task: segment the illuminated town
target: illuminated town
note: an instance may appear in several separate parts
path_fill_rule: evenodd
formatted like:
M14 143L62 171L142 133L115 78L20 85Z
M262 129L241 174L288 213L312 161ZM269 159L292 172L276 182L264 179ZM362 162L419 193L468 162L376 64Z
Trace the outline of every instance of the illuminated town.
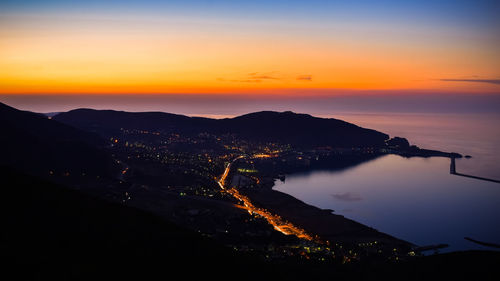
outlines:
M121 128L119 135L109 136L109 144L120 170L120 188L110 188L107 197L127 205L147 209L194 230L205 236L215 238L235 250L257 253L266 259L280 259L294 257L300 259L314 259L324 262L343 263L361 260L365 256L377 259L399 259L416 255L408 244L389 242L385 237L370 236L348 241L336 241L306 228L284 217L280 213L270 210L265 205L253 203L252 192L256 190L268 193L275 193L272 189L275 180L283 179L286 172L303 170L339 159L345 160L349 163L377 157L381 152L373 148L355 148L349 149L325 147L304 151L296 151L289 144L273 143L258 143L241 139L234 135L217 135L205 133L194 136L185 136L175 133L165 133L160 131L134 130ZM328 211L320 211L327 215Z

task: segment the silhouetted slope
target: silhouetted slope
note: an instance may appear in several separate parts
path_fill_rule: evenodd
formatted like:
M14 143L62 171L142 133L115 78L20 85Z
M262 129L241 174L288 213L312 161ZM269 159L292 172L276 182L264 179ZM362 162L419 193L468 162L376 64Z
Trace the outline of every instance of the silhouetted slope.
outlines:
M7 280L154 280L162 279L173 280L330 280L424 280L435 278L446 280L497 280L496 266L500 260L500 253L479 251L452 253L415 259L397 264L389 262L365 262L341 266L327 263L293 262L272 263L258 260L254 257L235 252L195 233L177 226L147 212L97 199L89 195L20 173L5 167L0 167L1 190L0 205L0 219L2 226L0 233L0 278Z
M298 114L290 112L278 112L266 111L253 113L237 117L218 120L214 119L194 117L156 112L134 113L107 110L103 111L87 109L78 109L54 116L55 120L89 131L98 133L107 137L120 132L120 128L146 130L156 130L166 132L189 134L198 134L204 132L222 134L234 134L245 139L262 142L281 142L303 147L322 146L350 147L355 146L383 146L388 135L373 130L367 129L339 120L313 117L306 114Z
M2 180L0 214L2 229L0 236L0 254L3 260L2 267L16 274L22 280L62 278L70 280L92 280L106 278L114 280L151 277L156 276L168 280L176 276L189 279L196 276L208 275L228 280L229 273L236 274L257 261L246 257L241 257L224 247L193 232L186 230L143 211L99 200L86 194L18 173L10 169L2 167L0 174ZM0 276L6 277L6 272L2 269ZM261 274L266 268L260 268Z
M145 130L184 131L188 131L192 128L197 128L213 120L204 118L190 117L168 113L156 112L142 112L138 113L109 110L78 109L57 114L53 119L90 132L95 132L105 136L118 133L121 128Z
M76 140L94 145L100 145L104 143L102 139L97 135L88 133L67 125L51 120L43 115L27 111L22 111L6 105L0 102L0 117L2 121L1 125L3 129L13 129L25 132L29 132L32 136L46 140L51 140L56 139L60 141L74 141Z
M68 173L68 177L84 174L88 176L107 176L113 171L113 164L110 156L98 148L105 143L100 136L86 132L50 119L42 115L30 112L21 111L0 103L0 128L1 132L0 139L0 164L11 166L33 174L48 176L51 171L56 176Z

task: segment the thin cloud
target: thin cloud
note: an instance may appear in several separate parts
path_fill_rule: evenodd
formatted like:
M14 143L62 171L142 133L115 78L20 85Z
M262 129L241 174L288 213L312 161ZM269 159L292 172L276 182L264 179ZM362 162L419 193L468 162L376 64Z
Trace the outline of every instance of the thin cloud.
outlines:
M264 74L254 73L250 73L249 76L250 79L254 79L271 80L280 80L280 78Z
M451 82L463 82L480 83L487 83L491 84L500 85L500 79L439 79L440 81Z
M346 192L346 193L333 194L332 196L336 199L338 200L345 201L358 201L362 200L361 196L358 194L350 192Z
M312 81L312 76L310 75L301 75L297 77L296 80L303 81Z
M275 80L279 80L280 78L269 76L263 75L261 76L254 76L251 78L258 79L262 79Z
M258 83L267 81L272 80L281 80L281 78L274 76L257 72L253 72L255 73L250 73L245 77L237 78L235 79L217 78L218 81L223 82L228 82L247 83Z
M217 78L217 81L224 82L229 82L246 83L259 83L263 81L260 79L233 79Z

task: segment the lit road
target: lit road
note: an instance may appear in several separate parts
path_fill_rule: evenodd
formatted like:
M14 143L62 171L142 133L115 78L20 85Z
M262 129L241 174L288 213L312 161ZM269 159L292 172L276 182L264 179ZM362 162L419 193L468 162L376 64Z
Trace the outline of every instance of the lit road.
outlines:
M276 230L286 235L294 235L300 238L308 240L316 240L304 230L300 228L285 220L279 216L271 213L265 209L259 208L253 205L249 198L247 196L243 195L236 189L231 187L227 189L225 187L225 182L228 175L230 171L231 166L235 161L239 159L244 158L244 156L239 156L231 162L227 164L223 174L217 182L221 188L221 189L230 194L244 204L240 207L246 210L251 214L255 214L260 216L266 219L274 228Z
M225 169L223 174L218 182L217 182L221 188L221 189L225 190L224 183L225 185L225 181L229 173L231 165L236 161L239 159L244 158L244 156L239 156L232 161L233 162L228 163Z

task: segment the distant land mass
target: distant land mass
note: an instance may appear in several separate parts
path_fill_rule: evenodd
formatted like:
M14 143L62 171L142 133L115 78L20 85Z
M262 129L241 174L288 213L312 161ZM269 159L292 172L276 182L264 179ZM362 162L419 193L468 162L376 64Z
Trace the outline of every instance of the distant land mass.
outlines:
M120 111L83 109L78 109L54 115L53 119L63 123L71 125L84 130L98 133L104 136L115 134L122 128L132 129L155 130L166 132L189 134L209 133L224 134L234 134L242 138L254 141L269 142L277 141L303 147L328 145L344 147L361 146L382 146L389 137L388 135L374 130L362 128L340 120L319 118L309 115L290 112L279 112L265 111L247 114L233 118L217 119L194 117L158 112L133 113Z
M188 116L159 112L141 112L137 113L109 110L77 109L55 115L53 119L86 131L94 132L106 138L115 135L120 134L122 129L155 130L164 133L177 133L187 135L198 135L202 133L225 134L232 134L239 138L263 143L272 142L278 142L291 145L300 149L309 149L321 147L348 148L354 147L359 148L367 147L379 149L387 147L387 151L405 156L420 156L424 157L439 156L461 158L461 154L422 149L410 144L406 139L398 137L390 139L389 135L372 129L363 128L344 121L332 118L320 118L305 114L300 114L289 111L282 112L266 111L251 113L232 118L216 119Z

